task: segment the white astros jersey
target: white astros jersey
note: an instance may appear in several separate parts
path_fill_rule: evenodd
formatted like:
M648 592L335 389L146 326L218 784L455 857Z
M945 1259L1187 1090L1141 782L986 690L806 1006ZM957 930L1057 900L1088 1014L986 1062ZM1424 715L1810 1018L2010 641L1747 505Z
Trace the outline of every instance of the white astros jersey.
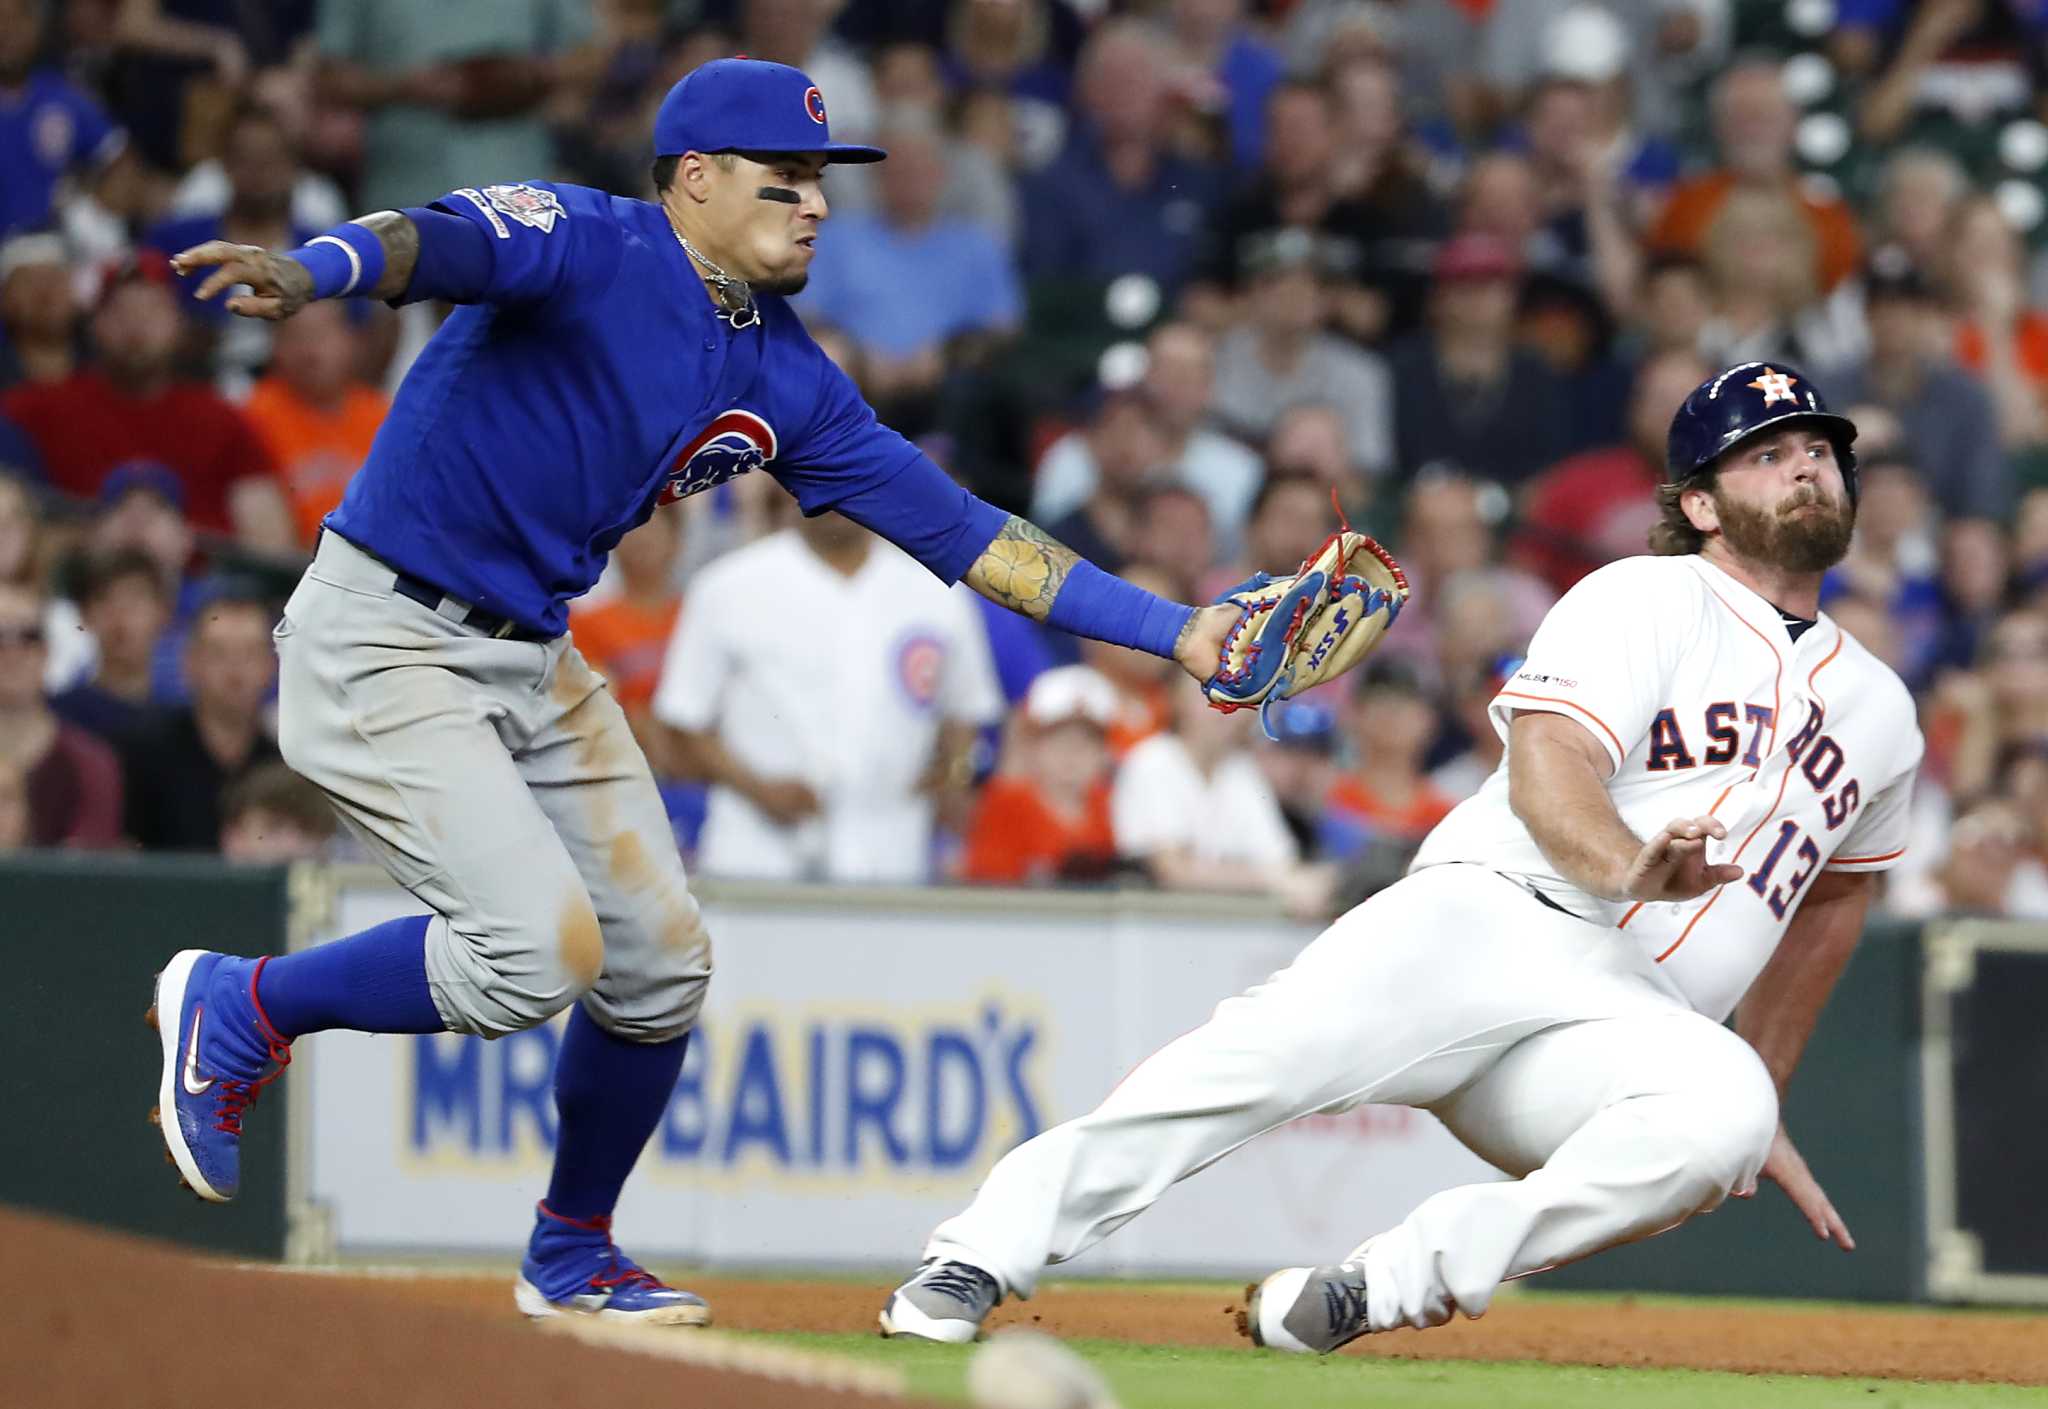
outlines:
M1605 566L1576 584L1552 609L1534 637L1526 660L1490 706L1495 729L1506 739L1513 714L1524 709L1559 713L1580 723L1606 748L1616 767L1606 786L1624 823L1644 838L1676 819L1712 814L1729 834L1708 846L1708 860L1741 865L1745 877L1685 903L1631 904L1587 896L1556 874L1510 807L1506 757L1479 792L1453 810L1425 841L1412 868L1467 861L1502 872L1585 919L1620 928L1675 983L1698 1012L1717 1021L1727 1016L1771 956L1810 881L1819 870L1888 870L1904 853L1911 789L1923 746L1911 697L1898 677L1824 614L1794 642L1775 606L1697 555L1631 558Z

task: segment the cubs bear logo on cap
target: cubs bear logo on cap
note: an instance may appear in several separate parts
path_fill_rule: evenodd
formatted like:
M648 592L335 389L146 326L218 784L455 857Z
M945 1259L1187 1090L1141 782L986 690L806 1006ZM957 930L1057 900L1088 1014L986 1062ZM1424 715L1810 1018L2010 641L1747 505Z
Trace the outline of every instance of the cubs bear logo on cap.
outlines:
M820 153L830 162L863 163L884 160L886 152L874 146L832 142L823 94L807 75L791 66L760 60L732 58L708 61L676 82L660 105L654 124L654 154L669 157L691 151L703 153Z

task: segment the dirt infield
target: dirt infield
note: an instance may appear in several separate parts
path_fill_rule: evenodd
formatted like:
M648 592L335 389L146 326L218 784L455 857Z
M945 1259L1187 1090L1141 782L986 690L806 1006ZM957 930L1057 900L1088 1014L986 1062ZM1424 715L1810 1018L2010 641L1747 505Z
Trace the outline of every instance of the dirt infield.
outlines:
M511 1309L510 1276L391 1275L343 1270L312 1275L230 1266L149 1243L0 1209L0 1239L15 1286L36 1289L0 1321L0 1402L44 1407L213 1403L225 1375L252 1389L290 1384L292 1403L407 1409L501 1409L599 1402L625 1394L718 1409L872 1405L907 1401L647 1358L538 1334ZM1345 1352L1417 1359L1484 1359L2048 1385L2048 1315L1650 1303L1508 1298L1479 1322L1371 1337ZM1234 1345L1237 1298L1210 1292L1072 1283L1047 1287L1034 1300L1000 1309L992 1324L1031 1323L1054 1334L1159 1344ZM723 1329L841 1332L869 1330L888 1284L834 1280L768 1281L694 1277L686 1283L709 1298Z
M0 1322L0 1404L48 1409L222 1405L359 1406L363 1409L517 1409L594 1404L688 1404L694 1409L775 1409L799 1405L838 1409L910 1402L654 1358L536 1332L499 1296L488 1315L464 1304L390 1295L392 1283L339 1278L284 1278L196 1258L152 1244L0 1209L0 1239L11 1284L20 1292Z
M1406 1331L1370 1337L1342 1352L1414 1359L1525 1360L1605 1366L1682 1367L1736 1371L2048 1385L2048 1316L1982 1312L1658 1304L1510 1297L1478 1321L1462 1321L1426 1333ZM1240 1299L1195 1291L1074 1283L1047 1286L1032 1300L999 1308L990 1325L1027 1324L1063 1337L1108 1338L1151 1344L1244 1345L1233 1326ZM843 1332L872 1329L888 1284L843 1281L782 1282L696 1277L686 1283L711 1301L718 1325L729 1329ZM397 1283L407 1297L501 1314L510 1311L510 1278L418 1277Z

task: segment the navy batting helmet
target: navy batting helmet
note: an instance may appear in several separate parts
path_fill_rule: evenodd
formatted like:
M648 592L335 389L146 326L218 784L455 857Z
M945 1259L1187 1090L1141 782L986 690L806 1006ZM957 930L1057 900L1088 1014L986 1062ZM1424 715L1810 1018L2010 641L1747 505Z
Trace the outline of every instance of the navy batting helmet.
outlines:
M1853 442L1857 433L1853 421L1829 411L1817 387L1802 372L1786 363L1739 363L1701 384L1687 398L1673 418L1667 440L1667 477L1676 484L1706 472L1721 456L1758 433L1796 420L1817 423L1831 439L1851 503L1855 502L1858 490Z

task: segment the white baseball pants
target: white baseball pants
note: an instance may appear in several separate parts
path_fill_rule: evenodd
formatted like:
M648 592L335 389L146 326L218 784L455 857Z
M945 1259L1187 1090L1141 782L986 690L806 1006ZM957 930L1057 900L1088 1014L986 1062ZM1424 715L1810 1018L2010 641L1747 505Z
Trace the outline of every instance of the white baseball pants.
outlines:
M1300 1116L1378 1102L1430 1109L1474 1151L1515 1178L1444 1191L1362 1246L1372 1328L1441 1325L1455 1311L1481 1315L1500 1282L1663 1230L1753 1184L1777 1128L1777 1094L1758 1056L1741 1038L1694 1012L1622 935L1545 907L1514 883L1480 866L1445 864L1410 875L1338 920L1269 981L1220 1004L1209 1022L1145 1059L1095 1110L1023 1143L995 1165L969 1209L937 1228L924 1255L973 1263L997 1277L1007 1292L1029 1297L1042 1267L1074 1257L1143 1211L1170 1186L1265 1132Z

